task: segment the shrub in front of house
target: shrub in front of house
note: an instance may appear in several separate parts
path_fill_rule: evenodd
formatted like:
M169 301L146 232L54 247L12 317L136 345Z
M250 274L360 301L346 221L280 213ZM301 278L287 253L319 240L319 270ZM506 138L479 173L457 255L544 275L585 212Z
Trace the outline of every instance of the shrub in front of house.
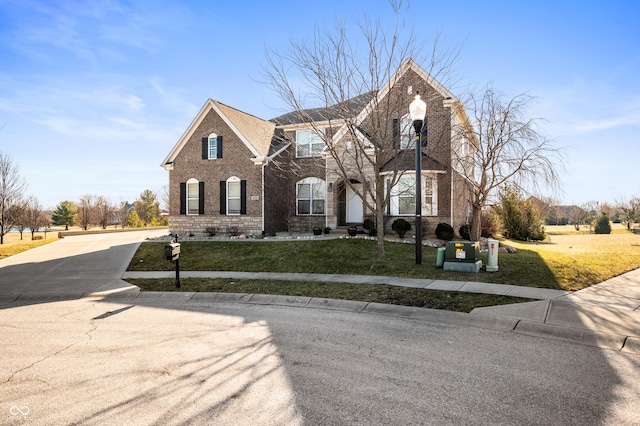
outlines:
M594 225L594 232L597 234L610 234L611 232L611 227L610 222L608 216L604 213L603 213L595 220Z
M494 236L499 233L499 229L500 225L499 218L495 212L482 212L481 217L481 236L487 238L495 237Z
M377 236L376 228L375 226L375 222L371 219L368 218L364 220L363 225L363 229L369 232L369 236Z
M459 234L461 237L462 238L466 240L470 240L471 239L470 234L470 225L468 224L463 224L459 229Z
M449 241L453 240L454 236L454 230L452 226L446 223L439 223L435 229L435 233L437 238L442 240Z
M404 236L411 228L411 224L407 221L404 219L400 218L393 221L392 226L392 230L397 233L399 238L404 238Z

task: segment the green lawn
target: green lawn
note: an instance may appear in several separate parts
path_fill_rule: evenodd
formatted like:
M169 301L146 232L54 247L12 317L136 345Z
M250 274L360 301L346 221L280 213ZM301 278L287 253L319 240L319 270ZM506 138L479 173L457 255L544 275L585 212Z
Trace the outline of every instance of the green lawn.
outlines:
M415 246L411 244L385 243L387 258L384 262L377 260L377 247L374 241L359 239L334 239L330 240L278 241L187 241L181 243L180 266L181 270L202 271L290 272L374 275L499 283L560 289L561 287L535 251L523 250L514 255L504 255L500 257L500 270L497 274L483 271L477 274L450 272L435 267L437 248L423 247L423 265L415 265ZM163 248L166 243L148 242L142 244L129 265L129 271L170 271L176 267L165 259ZM486 254L480 254L480 258L486 263Z
M500 241L518 250L513 254L499 254L499 272L481 271L477 274L450 272L435 267L437 249L424 246L422 265L415 265L415 245L389 242L385 244L387 257L385 261L376 260L377 250L375 241L358 239L279 241L185 241L181 243L180 266L182 270L203 271L288 272L377 275L464 281L474 281L556 289L578 290L640 267L640 236L627 231L616 231L609 235L600 235L579 233L555 234L550 230L547 242L530 242ZM130 263L128 271L172 271L176 266L164 259L164 242L144 242L140 247ZM479 257L486 263L486 253L481 253Z
M383 303L464 312L469 312L477 307L517 303L531 300L516 297L447 291L439 291L383 285L305 282L266 280L242 280L220 279L188 278L182 280L180 289L175 288L174 279L128 279L127 281L139 287L144 291L220 292L231 293L260 294L271 294L293 296L300 296Z
M501 244L516 248L516 253L499 255L499 272L481 271L477 274L450 272L435 267L437 249L424 246L422 265L415 265L415 245L389 242L385 244L387 260L377 261L376 241L361 239L304 240L296 241L181 241L180 270L201 271L290 272L373 275L495 283L556 289L578 290L640 267L640 236L619 229L608 236L548 228L549 238L544 242L521 242L501 240ZM259 280L199 279L182 279L182 288L176 290L172 279L157 280L139 279L129 281L147 291L209 291L256 294L274 294L356 300L433 308L469 312L475 307L521 302L527 299L469 293L436 291L380 285L352 285L344 283L318 283ZM164 259L164 242L144 242L140 247L129 265L129 271L173 271L176 265ZM486 264L486 253L481 253L479 257Z
M10 239L6 242L0 246L0 259L2 259L43 245L59 240L57 237L52 237L45 239L31 241L29 235L29 239L20 240ZM57 233L51 233L49 234L57 235Z

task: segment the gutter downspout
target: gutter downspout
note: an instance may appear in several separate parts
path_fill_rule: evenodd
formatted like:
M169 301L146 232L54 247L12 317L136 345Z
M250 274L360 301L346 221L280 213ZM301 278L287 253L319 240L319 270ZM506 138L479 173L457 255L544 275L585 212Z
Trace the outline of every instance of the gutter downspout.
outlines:
M261 201L262 208L261 211L261 230L264 236L265 230L265 198L264 200L265 192L265 168L267 164L268 161L266 161L262 164L261 171L262 176Z
M451 225L454 229L455 231L456 227L457 226L453 223L454 219L454 192L455 186L453 182L453 172L451 169L451 189L450 194L451 192L450 209L450 221Z
M329 157L325 156L325 208L325 228L328 227L328 199L329 195L328 186L329 185L328 178L328 158ZM331 202L334 209L335 211L335 203ZM332 191L331 196L333 196L333 192Z

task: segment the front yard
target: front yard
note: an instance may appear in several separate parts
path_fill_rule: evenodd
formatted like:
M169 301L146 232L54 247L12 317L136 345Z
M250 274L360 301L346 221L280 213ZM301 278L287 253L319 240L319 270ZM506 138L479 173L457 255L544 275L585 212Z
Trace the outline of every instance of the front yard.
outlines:
M376 275L495 283L569 290L578 290L640 267L640 236L623 230L616 230L610 235L587 234L563 230L559 232L548 226L549 239L545 242L519 242L502 239L501 244L517 248L515 254L499 254L499 272L481 271L477 274L450 272L435 267L437 248L423 247L423 265L415 265L414 244L386 243L387 260L383 261L376 260L376 242L367 240L350 239L286 241L187 241L181 243L180 266L182 270L203 271L289 272ZM164 242L147 242L142 244L129 265L130 271L171 271L176 267L164 259ZM486 253L481 253L480 258L486 264Z

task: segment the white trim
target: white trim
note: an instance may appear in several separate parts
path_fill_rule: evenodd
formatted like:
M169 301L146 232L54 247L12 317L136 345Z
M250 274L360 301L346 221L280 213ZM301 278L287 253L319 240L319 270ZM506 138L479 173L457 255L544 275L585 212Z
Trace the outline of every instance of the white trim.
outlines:
M191 178L186 182L185 195L185 215L190 216L199 216L199 204L201 195L199 189L199 182L196 178ZM190 213L189 201L194 199L193 197L189 198L189 186L196 184L197 192L197 197L195 197L195 200L198 204L196 209L196 213Z
M207 137L207 156L209 160L214 159L218 159L218 135L215 133L210 133ZM211 138L215 139L216 155L215 157L211 157Z
M320 158L325 151L327 147L326 139L326 128L320 127L310 128L306 127L306 128L295 129L295 158ZM303 145L298 143L298 134L301 132L307 132L311 134L310 138L308 143ZM308 144L309 155L305 156L298 156L298 150L299 146L303 146ZM313 146L314 144L318 145L322 143L323 147L319 151L318 155L313 155ZM314 136L318 138L320 142L313 142ZM320 132L325 133L321 136Z
M341 126L345 120L341 118L332 120L316 121L306 121L302 123L297 123L281 125L277 125L276 128L285 131L292 131L301 129L305 129L309 128L309 123L313 123L316 127L321 128L333 128L339 125Z
M179 153L193 135L196 130L208 113L210 109L216 112L219 116L239 138L256 158L260 156L260 154L218 107L215 102L209 98L186 130L176 144L162 163L161 166L167 170L170 170L169 166L175 159Z
M437 195L438 187L438 182L437 177L432 173L423 171L421 174L422 188L421 213L423 217L431 217L438 216L438 199ZM397 188L399 181L391 188L388 211L389 209L389 216L410 217L415 215L415 206L410 213L399 213L399 193ZM427 178L431 178L432 186L431 201L432 213L427 213L426 208L427 204L425 202L426 198ZM400 177L400 179L414 177L414 189L415 187L415 171L409 172ZM385 191L387 186L389 183L389 179L385 179ZM415 192L412 196L415 201Z
M210 99L211 105L212 107L224 121L240 139L245 145L252 153L256 157L260 155L260 154L251 144L245 137L218 107L215 102Z
M240 203L238 207L238 212L230 213L229 208L230 193L229 188L229 183L238 183L238 185L241 185L241 179L235 176L232 176L227 179L225 183L226 187L226 195L225 193L226 198L225 202L226 206L226 215L231 216L237 216L241 215L240 211L241 211L242 198L240 193L237 198L235 196L233 199L237 199ZM241 190L241 186L239 189Z
M296 183L295 204L296 202L296 216L327 216L327 185L326 181L320 178L314 177L308 177L298 180ZM324 199L323 197L324 204L324 213L318 214L313 214L313 200L320 200L320 198L313 198L313 184L320 184L321 182L324 186ZM309 200L309 214L299 213L298 209L299 197L299 184L306 184L310 185L310 192L308 200Z

